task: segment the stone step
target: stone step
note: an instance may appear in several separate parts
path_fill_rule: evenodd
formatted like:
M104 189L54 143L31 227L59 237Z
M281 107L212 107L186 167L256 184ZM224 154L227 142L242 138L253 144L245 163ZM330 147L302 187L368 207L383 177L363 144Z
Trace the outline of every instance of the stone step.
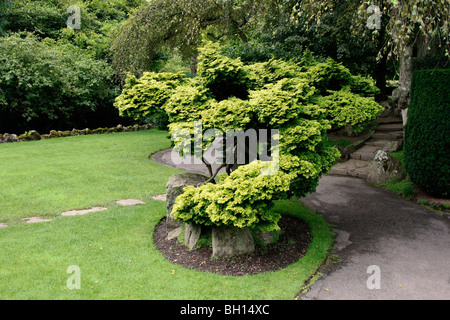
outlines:
M376 129L376 132L393 132L403 131L403 124L401 123L398 124L396 123L392 124L383 124L379 125Z
M374 155L375 155L376 151L380 149L378 146L376 146L366 145L352 154L350 155L351 159L360 160L365 160L369 161L372 160Z
M382 149L382 148L393 140L382 140L372 139L368 141L367 140L366 145L370 146L374 146Z
M332 175L345 176L357 177L359 178L366 179L368 175L368 167L370 163L369 161L365 161L359 160L351 159L336 166L330 170L328 174Z
M353 159L358 160L369 161L373 160L373 158L375 154L375 152L371 153L355 153L350 156L352 160Z
M389 117L387 118L381 118L376 121L377 123L382 124L403 124L403 122L401 118L393 117Z
M372 138L376 139L385 140L389 140L389 141L393 140L397 140L403 138L403 131L397 131L393 132L375 132L372 136Z

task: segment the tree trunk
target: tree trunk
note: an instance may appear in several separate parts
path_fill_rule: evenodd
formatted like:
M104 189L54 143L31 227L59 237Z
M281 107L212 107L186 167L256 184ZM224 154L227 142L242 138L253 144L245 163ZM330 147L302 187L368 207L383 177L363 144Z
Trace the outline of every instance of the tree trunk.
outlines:
M375 98L379 101L385 101L387 98L386 78L387 68L387 56L388 55L384 54L381 60L377 63L375 71L376 85L376 87L380 89L380 94Z
M198 54L199 53L195 52L192 57L191 60L190 68L191 74L196 75L198 71L198 67L197 69L198 63Z
M383 101L387 100L387 90L386 86L387 82L386 80L388 53L383 51L381 59L377 63L375 68L375 72L376 86L380 90L380 94L376 97L377 101ZM388 18L383 18L377 39L379 51L383 49L386 36L386 29L387 21L384 21Z
M398 106L402 112L403 123L405 127L407 123L407 114L410 101L410 94L411 86L413 71L413 51L414 45L413 43L409 43L400 54L400 66L399 91Z
M238 28L237 31L238 36L239 36L244 43L248 43L248 38L244 32Z

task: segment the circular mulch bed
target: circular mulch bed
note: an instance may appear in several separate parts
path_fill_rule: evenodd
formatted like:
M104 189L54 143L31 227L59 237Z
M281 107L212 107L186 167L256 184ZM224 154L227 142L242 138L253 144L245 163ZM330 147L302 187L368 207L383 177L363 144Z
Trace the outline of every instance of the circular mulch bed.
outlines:
M289 265L297 261L304 256L311 241L311 236L309 227L304 221L292 216L283 216L279 222L282 232L277 242L266 247L256 246L255 252L249 255L241 255L230 258L212 259L212 248L202 248L190 251L187 247L179 243L176 239L170 240L166 239L166 233L165 218L155 227L154 237L154 241L157 248L170 262L188 268L225 275L236 276L250 275L283 269Z

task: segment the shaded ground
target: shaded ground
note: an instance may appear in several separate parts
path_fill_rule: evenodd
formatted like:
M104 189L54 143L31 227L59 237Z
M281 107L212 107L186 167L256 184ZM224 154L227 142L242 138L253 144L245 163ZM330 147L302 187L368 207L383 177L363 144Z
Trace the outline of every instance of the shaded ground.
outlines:
M212 248L206 247L191 251L185 246L179 243L177 239L171 240L166 240L167 235L164 220L155 228L154 241L158 249L170 262L181 265L185 267L224 275L239 276L250 274L255 274L283 269L289 265L298 261L306 252L311 239L309 228L306 223L295 217L285 216L280 220L279 225L282 230L279 240L275 243L264 247L257 246L255 253L248 255L242 255L231 258L212 259Z

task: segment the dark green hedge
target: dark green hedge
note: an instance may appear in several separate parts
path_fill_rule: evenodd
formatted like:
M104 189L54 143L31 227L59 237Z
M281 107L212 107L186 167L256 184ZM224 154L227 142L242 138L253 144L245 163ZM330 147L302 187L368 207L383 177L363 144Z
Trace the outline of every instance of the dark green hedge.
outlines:
M411 102L408 113L408 124L406 128L405 145L405 163L406 169L412 181L426 192L437 197L450 198L450 69L437 69L435 70L419 70L414 73L411 90Z

